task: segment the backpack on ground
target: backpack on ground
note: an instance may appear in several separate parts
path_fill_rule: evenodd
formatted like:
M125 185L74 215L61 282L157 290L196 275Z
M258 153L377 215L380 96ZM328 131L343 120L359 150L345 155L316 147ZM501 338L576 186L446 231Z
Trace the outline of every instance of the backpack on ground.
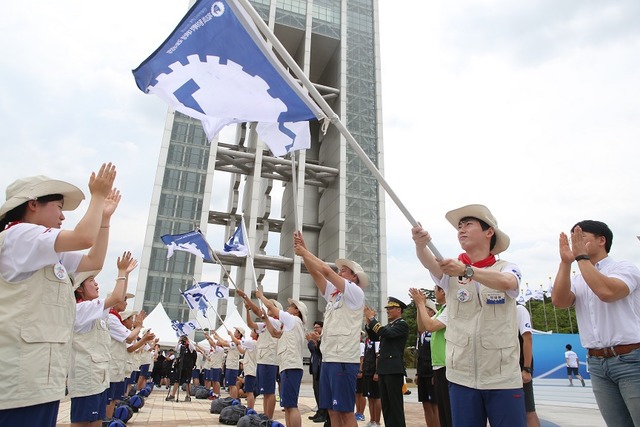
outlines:
M223 408L230 406L235 399L230 397L226 397L224 398L220 398L216 399L211 402L210 413L215 414L220 414Z
M134 413L133 408L126 402L122 401L117 403L114 410L113 417L120 420L126 424L130 420Z
M264 414L256 414L255 412L250 414L248 413L240 418L237 423L237 427L271 427L271 420Z
M219 421L221 424L230 425L236 425L241 417L243 417L246 413L247 408L243 405L237 404L238 405L233 405L223 408L221 412L220 411Z
M198 399L206 399L209 397L210 393L210 391L204 387L200 388L198 388L195 392L195 398Z

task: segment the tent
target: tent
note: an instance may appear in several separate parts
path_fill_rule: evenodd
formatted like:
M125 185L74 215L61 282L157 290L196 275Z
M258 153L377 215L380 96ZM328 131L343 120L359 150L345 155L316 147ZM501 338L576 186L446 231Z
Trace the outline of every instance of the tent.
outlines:
M170 346L171 347L175 347L179 341L174 330L171 325L171 320L167 314L162 304L163 303L158 303L156 307L148 314L143 323L143 326L150 329L159 340L159 344L164 347Z
M229 334L227 333L227 329L233 332L233 327L242 327L245 332L245 337L249 336L250 331L246 323L242 318L238 311L234 307L232 313L227 316L224 321L224 325L221 325L216 331L219 336L228 341L230 338Z

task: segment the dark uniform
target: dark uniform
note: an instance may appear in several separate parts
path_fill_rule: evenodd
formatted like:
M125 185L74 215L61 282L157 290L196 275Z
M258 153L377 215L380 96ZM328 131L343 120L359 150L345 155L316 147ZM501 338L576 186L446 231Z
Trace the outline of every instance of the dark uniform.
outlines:
M367 327L379 338L380 344L377 369L379 381L379 389L382 409L385 425L397 427L405 427L404 403L402 390L405 376L405 370L403 356L409 330L407 323L400 317L383 327L376 318L371 319ZM395 298L389 296L386 308L399 307L404 311L406 304Z

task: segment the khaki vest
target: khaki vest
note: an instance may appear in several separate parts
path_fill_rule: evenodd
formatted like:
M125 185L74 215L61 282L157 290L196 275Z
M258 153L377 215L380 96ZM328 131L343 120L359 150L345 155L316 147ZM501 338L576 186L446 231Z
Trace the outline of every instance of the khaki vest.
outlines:
M522 387L522 382L519 364L519 354L518 329L516 317L516 302L503 291L499 291L479 284L479 292L476 292L476 281L466 284L458 284L458 277L450 277L446 296L447 300L448 319L445 337L447 356L446 360L447 378L450 382L476 389L513 389ZM507 262L499 261L487 269L499 271Z
M0 358L2 365L0 372L0 383L6 392L0 401L0 410L28 406L60 400L65 396L65 382L68 374L74 320L76 313L74 293L68 275L62 279L57 278L52 264L34 273L28 278L19 282L9 283L0 276ZM6 235L3 231L0 235L0 252Z
M223 364L225 355L224 351L220 351L220 348L217 348L215 352L211 353L210 357L211 359L211 368L214 369L221 369Z
M257 349L251 350L246 350L244 355L243 362L243 368L245 376L256 376L257 370Z
M111 361L109 373L111 382L118 382L123 381L126 375L127 346L126 342L120 342L112 338L111 337L110 346ZM109 314L109 316L114 316L113 314Z
M332 296L326 305L324 317L324 326L320 349L323 356L323 362L360 363L360 337L363 321L363 307L356 310L351 310L344 302L344 297L341 292Z
M263 333L259 334L258 339L256 344L257 358L257 363L264 365L272 365L277 366L278 364L277 349L278 339L272 337L269 331L265 328ZM266 321L270 321L268 318Z
M100 393L109 387L110 343L111 339L106 319L97 319L90 332L84 333L74 333L71 361L68 383L69 396L72 398L77 397L89 396Z
M229 347L227 354L226 363L225 365L227 369L231 369L238 370L239 368L239 356L240 354L238 349Z
M279 338L277 347L279 367L280 372L289 369L303 369L302 351L305 346L304 328L301 318L296 318L296 322L294 328L288 331L284 331L281 337Z

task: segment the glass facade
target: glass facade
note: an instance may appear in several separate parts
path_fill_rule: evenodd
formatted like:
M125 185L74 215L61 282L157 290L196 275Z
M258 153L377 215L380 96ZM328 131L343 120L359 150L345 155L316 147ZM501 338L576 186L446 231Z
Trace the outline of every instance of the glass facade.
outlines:
M378 164L378 147L375 60L375 37L373 0L349 0L347 14L347 56L346 60L347 70L346 80L347 94L346 126L355 139L374 164ZM380 236L379 195L377 181L349 145L347 149L346 212L346 257L357 260L369 275L370 283L365 292L368 303L373 307L380 308Z
M167 250L160 238L166 234L178 234L192 231L200 221L203 208L203 197L207 173L210 147L199 120L193 119L176 111L168 149L166 165L163 176L149 265L149 270L145 287L143 309L148 313L161 301L170 318L185 321L189 319L189 310L183 303L180 291L192 283L196 259L193 255L177 250L171 258L167 260Z

